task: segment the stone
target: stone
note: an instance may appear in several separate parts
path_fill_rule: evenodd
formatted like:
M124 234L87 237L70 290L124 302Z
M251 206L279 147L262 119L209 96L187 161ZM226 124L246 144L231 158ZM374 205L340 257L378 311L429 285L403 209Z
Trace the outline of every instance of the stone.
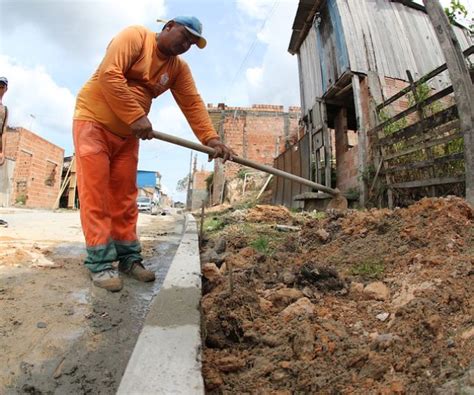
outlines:
M226 246L227 244L225 239L223 238L219 238L216 243L214 249L217 254L221 254L225 252L226 250Z
M474 337L474 327L471 327L471 328L465 331L461 334L461 338L464 340L467 340L473 337Z
M222 277L222 275L219 269L216 265L215 263L207 263L202 266L202 274L205 278L211 282L215 282L218 278Z
M308 318L314 316L315 307L308 298L304 297L298 300L294 303L285 308L280 314L280 315L285 321L289 321L297 317L306 317Z
M210 250L200 255L201 262L203 263L207 263L211 262L212 263L221 264L224 260L224 258L218 254L214 250Z
M287 285L291 285L295 282L296 278L296 276L292 273L287 271L283 273L282 278L283 283Z
M433 287L434 284L431 282L424 282L420 284L410 284L404 280L401 286L399 293L394 296L392 303L395 308L400 308L407 304L415 298L415 293L421 291L427 290Z
M270 300L275 306L280 307L285 307L304 296L300 290L293 288L282 288L269 295Z
M364 285L362 283L356 282L351 282L350 287L350 293L354 294L355 293L362 293L364 289Z
M44 322L38 322L37 324L37 328L43 329L47 327L47 324Z
M376 314L376 318L381 321L384 322L389 318L390 314L391 313L381 313L377 315Z
M373 340L373 348L378 349L386 349L391 346L394 342L402 340L399 336L389 333L385 334L377 334L376 336L372 336Z
M389 299L390 295L390 292L387 286L382 282L374 282L369 284L365 287L363 292L369 297L373 299L381 301L385 301Z
M245 360L232 356L226 356L216 360L216 365L219 370L223 372L233 372L237 371L241 369L245 366Z
M220 270L219 268L221 274L223 275L226 274L227 270L227 266L225 262L224 262L220 268Z
M315 295L313 291L310 287L307 286L302 289L302 291L303 295L309 298L313 298Z
M320 229L315 233L318 238L321 242L325 242L329 239L330 235L325 229Z

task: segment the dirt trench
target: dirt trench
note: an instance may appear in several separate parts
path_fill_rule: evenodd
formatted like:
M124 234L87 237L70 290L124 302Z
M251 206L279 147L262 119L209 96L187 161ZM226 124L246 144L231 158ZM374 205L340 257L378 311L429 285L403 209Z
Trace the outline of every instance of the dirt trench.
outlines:
M205 223L206 234L201 259L204 279L202 304L203 318L203 372L207 394L244 393L287 394L458 394L474 392L474 210L461 198L449 197L437 199L424 199L405 209L336 212L292 213L282 207L260 206L245 210L229 210L223 213L212 213Z

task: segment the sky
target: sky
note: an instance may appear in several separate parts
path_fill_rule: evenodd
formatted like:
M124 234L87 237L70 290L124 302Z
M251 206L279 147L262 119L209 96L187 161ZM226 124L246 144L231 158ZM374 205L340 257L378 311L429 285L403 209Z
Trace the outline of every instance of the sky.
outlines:
M0 75L9 78L9 89L3 100L10 110L10 126L23 126L65 149L65 156L73 153L71 129L75 97L82 86L94 72L103 57L108 42L121 30L130 25L143 25L155 31L160 31L163 25L155 22L157 18L168 19L178 15L195 15L201 20L208 45L203 51L194 46L182 56L189 64L199 91L205 103L225 102L228 106L249 106L256 104L299 105L299 90L296 58L287 52L293 20L299 0L0 0L0 13L2 20L0 27ZM184 201L186 195L176 191L177 181L189 173L190 150L155 140L141 142L139 169L161 172L164 190L176 200ZM171 95L168 92L154 100L149 117L155 130L160 131L198 142ZM198 168L213 169L204 154L198 154Z
M143 25L155 31L161 30L162 25L155 22L157 18L168 19L178 15L196 15L203 24L203 33L209 43L203 51L194 46L183 57L189 64L199 91L205 103L224 103L230 106L250 106L254 104L275 104L287 107L300 104L297 58L287 52L298 0L0 0L0 75L9 78L9 89L3 100L10 110L10 126L23 126L65 149L65 156L73 153L71 129L75 98L81 87L93 73L102 59L108 42L121 30L130 25ZM175 200L185 201L185 194L176 190L177 181L189 173L190 150L154 140L141 142L139 169L161 172L164 190ZM198 142L168 91L154 101L149 117L156 130ZM198 168L213 169L203 154L198 154ZM468 7L473 11L472 0L466 0Z

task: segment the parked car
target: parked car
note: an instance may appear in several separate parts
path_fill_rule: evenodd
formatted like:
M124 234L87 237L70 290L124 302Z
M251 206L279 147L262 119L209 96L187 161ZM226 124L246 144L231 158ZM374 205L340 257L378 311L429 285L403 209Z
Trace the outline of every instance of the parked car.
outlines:
M152 199L148 197L144 196L139 196L137 199L137 206L139 211L141 211L151 213L153 204L152 203Z

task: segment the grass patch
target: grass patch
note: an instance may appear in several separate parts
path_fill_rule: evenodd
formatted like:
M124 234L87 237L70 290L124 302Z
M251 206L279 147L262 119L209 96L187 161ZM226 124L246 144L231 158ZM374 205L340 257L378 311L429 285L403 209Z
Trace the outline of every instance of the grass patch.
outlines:
M257 251L265 255L269 255L270 254L272 250L269 245L269 241L268 237L265 236L261 236L259 237L253 241L252 241L250 245Z
M311 213L310 211L310 216L312 219L321 220L326 218L327 216L327 214L325 212L321 211L312 211Z
M206 218L204 222L204 230L210 232L218 231L224 228L225 227L225 223L221 219L214 217L210 217L212 218Z
M377 279L383 274L385 270L385 266L382 262L374 261L366 261L359 264L357 264L351 268L350 273L353 275L359 276L365 279Z

